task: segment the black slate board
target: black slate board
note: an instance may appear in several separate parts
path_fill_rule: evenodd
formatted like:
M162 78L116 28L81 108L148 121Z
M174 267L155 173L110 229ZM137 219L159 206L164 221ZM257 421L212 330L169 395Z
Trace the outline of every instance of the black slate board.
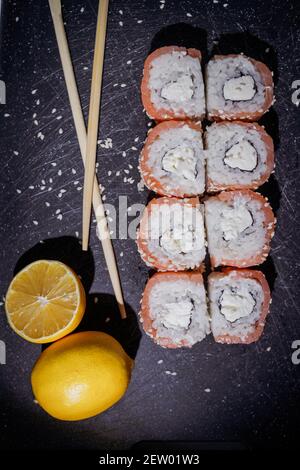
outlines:
M72 265L82 275L85 286L90 292L87 317L82 328L105 328L117 335L132 355L137 352L135 369L128 393L113 409L92 419L75 423L59 422L48 416L34 403L30 385L30 373L41 347L24 342L7 325L2 305L0 339L6 343L7 363L0 366L1 381L0 436L3 448L62 449L66 448L125 449L141 440L238 441L252 447L289 447L299 439L299 404L300 366L292 363L292 341L300 339L299 276L299 176L300 110L292 101L292 83L300 77L299 5L298 1L194 0L165 0L164 4L158 0L124 2L116 0L110 2L103 94L100 139L112 138L112 148L98 147L98 174L105 187L106 202L116 205L119 195L127 196L129 205L147 202L150 194L136 190L139 177L137 168L138 154L146 134L148 121L140 104L139 89L143 62L149 51L164 44L176 43L201 47L207 60L213 50L225 53L242 51L266 62L274 71L277 101L273 109L263 120L276 143L276 176L264 189L277 213L278 223L271 257L264 268L274 288L272 309L261 341L249 346L216 345L211 337L189 350L170 351L162 349L141 333L136 318L141 294L149 272L141 261L133 240L116 240L114 243L130 318L121 326L112 295L112 290L93 224L90 251L85 257L81 252L76 232L80 233L83 171L47 1L2 1L0 78L6 82L7 104L0 106L1 175L1 222L0 295L4 295L14 272L31 260L41 257L58 257ZM88 107L97 5L95 0L81 1L65 0L63 11L85 115ZM135 179L133 184L124 181L124 177ZM60 208L62 221L56 212Z

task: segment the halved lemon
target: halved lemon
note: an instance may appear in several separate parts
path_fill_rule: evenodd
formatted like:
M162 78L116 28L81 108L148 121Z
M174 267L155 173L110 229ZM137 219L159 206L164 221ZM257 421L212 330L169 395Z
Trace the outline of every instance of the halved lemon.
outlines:
M14 331L23 338L34 343L48 343L59 339L73 331L79 324L84 314L86 303L85 291L79 278L69 267L59 261L39 260L27 266L14 277L7 291L5 305L8 322Z

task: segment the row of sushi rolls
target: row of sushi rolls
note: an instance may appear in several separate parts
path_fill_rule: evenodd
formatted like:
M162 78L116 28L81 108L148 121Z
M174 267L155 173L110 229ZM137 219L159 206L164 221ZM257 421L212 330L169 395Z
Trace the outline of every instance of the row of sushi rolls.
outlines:
M139 167L144 185L158 195L145 207L137 234L137 246L143 261L157 272L148 280L141 301L140 319L147 334L158 344L167 348L191 347L211 333L217 343L251 343L258 340L263 331L271 300L270 289L263 272L255 268L267 259L276 221L270 204L256 189L267 181L274 168L274 148L272 139L257 122L273 103L273 74L265 64L244 55L216 55L209 61L203 74L199 50L168 45L152 52L145 61L141 88L142 102L147 115L157 123L149 132L140 155ZM205 119L211 123L204 130L201 122Z

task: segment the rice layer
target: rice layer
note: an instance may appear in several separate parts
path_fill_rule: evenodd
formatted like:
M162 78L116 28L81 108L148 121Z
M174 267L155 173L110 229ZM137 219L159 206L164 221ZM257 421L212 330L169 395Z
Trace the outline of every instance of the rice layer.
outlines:
M207 183L209 191L231 188L237 186L239 187L244 186L253 188L257 188L260 183L262 175L268 176L267 160L268 154L268 149L262 135L267 139L272 149L272 139L265 133L263 129L253 124L237 123L231 122L229 123L216 123L207 128L205 136L206 155Z
M183 113L189 118L202 117L205 113L204 86L201 65L199 58L192 57L185 51L173 51L157 57L152 61L148 86L151 91L151 101L156 109L164 109L172 112L175 116Z
M212 332L215 338L222 336L232 336L240 338L240 342L244 342L249 335L253 334L256 328L256 323L260 317L264 296L262 287L258 281L248 278L237 278L234 271L231 273L216 277L210 276L208 285L209 295L209 307L211 318L211 326ZM236 313L236 317L232 316L231 319L237 318L230 322L228 312L230 308ZM231 297L224 299L224 293L231 292ZM239 316L244 312L244 316ZM245 303L248 310L245 309Z
M154 285L151 290L150 299L150 316L152 320L152 326L157 331L156 336L157 343L162 338L166 338L174 345L180 346L183 341L186 345L190 346L204 339L206 335L210 333L210 324L209 317L207 312L206 297L203 283L199 283L191 282L185 279L179 279L173 282L162 281Z

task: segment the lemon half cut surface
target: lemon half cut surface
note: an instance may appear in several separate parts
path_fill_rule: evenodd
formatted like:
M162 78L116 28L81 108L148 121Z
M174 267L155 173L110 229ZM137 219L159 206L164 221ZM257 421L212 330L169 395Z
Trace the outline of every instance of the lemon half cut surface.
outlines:
M59 261L45 260L39 260L28 265L13 278L6 295L5 306L8 321L13 330L24 339L34 343L48 343L59 339L73 331L79 324L84 314L86 303L85 291L79 278L72 269Z

